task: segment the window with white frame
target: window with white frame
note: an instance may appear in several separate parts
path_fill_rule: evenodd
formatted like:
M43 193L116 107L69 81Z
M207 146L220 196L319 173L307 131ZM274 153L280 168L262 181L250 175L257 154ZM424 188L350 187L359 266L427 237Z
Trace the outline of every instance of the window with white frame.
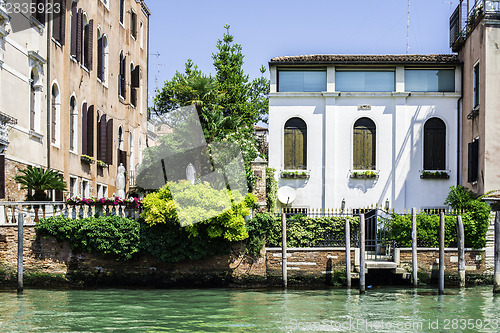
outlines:
M75 96L72 96L70 99L69 121L70 146L70 151L75 152L76 152L76 144L77 132L76 134L77 127L78 115L77 106L77 102Z
M410 92L455 92L455 69L413 69L409 68L405 70L405 91Z
M284 130L284 170L307 170L307 125L302 119L295 117L290 119L285 123Z
M133 39L137 39L137 15L133 9L131 9L130 12L130 30L131 36Z
M97 58L97 76L100 81L105 84L107 83L108 69L108 60L109 56L108 43L108 39L106 34L101 34L100 30L98 30Z
M142 50L144 46L144 24L142 20L140 22L140 46Z
M51 140L52 144L57 145L59 144L60 138L59 120L60 114L60 93L58 85L55 82L52 86L51 101Z
M473 70L473 107L476 108L479 106L480 102L480 67L478 62L474 67Z
M30 130L39 133L41 130L40 122L41 106L41 93L42 85L38 70L36 68L32 68L31 72L30 89Z
M89 180L83 179L82 178L81 187L81 196L82 198L86 198L90 197L90 184Z
M123 26L124 22L125 12L125 7L124 0L119 0L120 2L120 22Z
M69 193L70 197L74 197L78 195L77 191L78 181L77 177L70 176L69 181Z

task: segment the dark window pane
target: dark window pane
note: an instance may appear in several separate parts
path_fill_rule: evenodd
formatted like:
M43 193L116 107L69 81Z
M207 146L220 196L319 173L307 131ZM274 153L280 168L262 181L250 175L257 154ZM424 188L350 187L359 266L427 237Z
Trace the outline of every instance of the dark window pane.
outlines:
M444 122L438 118L431 118L425 123L424 130L424 170L445 170L446 166L446 127Z

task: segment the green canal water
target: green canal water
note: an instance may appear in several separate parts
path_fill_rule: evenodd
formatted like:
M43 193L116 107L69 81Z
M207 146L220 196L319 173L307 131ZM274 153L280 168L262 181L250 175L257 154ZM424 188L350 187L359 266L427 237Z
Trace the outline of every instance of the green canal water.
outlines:
M321 290L260 290L204 289L138 290L122 289L84 290L27 290L21 295L11 291L0 291L0 332L103 332L107 331L140 332L294 332L332 331L347 332L500 332L500 297L493 297L491 286L470 288L465 290L448 289L446 295L440 297L431 289L407 289L385 288L370 290L360 296L356 290L335 289Z

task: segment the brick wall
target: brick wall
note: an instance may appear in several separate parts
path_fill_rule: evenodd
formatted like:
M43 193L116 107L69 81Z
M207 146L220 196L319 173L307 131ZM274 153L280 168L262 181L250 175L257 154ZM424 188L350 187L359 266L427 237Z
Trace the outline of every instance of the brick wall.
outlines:
M244 249L241 244L235 245L230 254L218 256L206 260L183 262L172 264L163 263L150 256L145 256L126 262L117 262L116 260L78 251L73 251L66 242L61 242L52 237L40 237L36 232L33 226L25 226L24 231L24 259L23 263L26 274L35 273L59 274L76 277L83 282L99 280L104 284L139 284L150 283L160 285L190 283L202 285L218 284L243 283L265 279L266 271L264 258L255 258L244 255ZM15 273L17 268L17 226L0 226L0 272Z
M431 272L439 269L439 250L435 248L417 248L417 263L419 270L426 272ZM465 252L465 260L466 272L473 272L477 274L482 274L485 270L485 250L477 250L467 249ZM445 249L445 272L457 272L458 268L458 252L456 248L452 248L450 249ZM400 252L400 266L410 271L412 266L412 253L411 248L404 248L399 250Z
M292 248L287 253L288 276L305 275L322 275L336 271L342 271L346 269L346 257L344 248L303 248L305 249ZM274 248L266 250L266 264L268 276L281 276L282 272L282 256L281 249ZM354 265L354 258L355 250L351 249L351 265Z

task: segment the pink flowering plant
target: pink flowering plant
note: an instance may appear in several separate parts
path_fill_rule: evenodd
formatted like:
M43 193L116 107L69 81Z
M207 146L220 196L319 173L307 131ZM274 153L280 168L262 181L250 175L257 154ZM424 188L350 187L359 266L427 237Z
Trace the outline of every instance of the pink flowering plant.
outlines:
M67 199L65 204L74 205L99 205L118 206L118 205L136 208L141 208L142 198L133 197L126 199L122 199L118 197L104 198L97 198L93 197L89 198L81 198L76 196Z

